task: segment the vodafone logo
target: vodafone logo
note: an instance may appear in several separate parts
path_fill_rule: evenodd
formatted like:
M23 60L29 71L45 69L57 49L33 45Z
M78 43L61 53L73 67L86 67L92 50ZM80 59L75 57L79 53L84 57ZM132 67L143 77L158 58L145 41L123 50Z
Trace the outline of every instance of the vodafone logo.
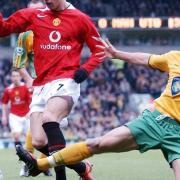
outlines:
M68 51L72 49L72 47L67 41L67 45L66 43L64 44L61 43L60 45L59 42L60 41L62 36L61 35L59 31L53 30L55 31L53 31L49 34L49 38L50 42L46 44L47 43L43 44L40 44L40 48L46 50L57 50Z
M56 43L60 41L61 37L61 35L59 31L52 31L49 36L50 41L54 43Z

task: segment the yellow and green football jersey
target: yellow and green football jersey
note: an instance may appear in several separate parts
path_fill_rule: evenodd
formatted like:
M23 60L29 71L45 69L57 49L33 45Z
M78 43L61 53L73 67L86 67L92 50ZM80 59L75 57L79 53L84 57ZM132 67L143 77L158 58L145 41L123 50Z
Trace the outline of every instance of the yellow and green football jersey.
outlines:
M33 32L31 31L26 31L28 32L21 33L18 38L14 52L13 57L13 68L19 69L20 68L29 68L29 69L31 73L32 78L35 78L36 76L34 65L34 59L33 42Z
M149 61L150 66L152 66L152 67L168 73L169 75L168 82L166 87L164 91L159 98L155 100L155 105L156 109L160 111L160 112L170 116L180 122L180 51L171 51L167 53L162 55L152 55Z

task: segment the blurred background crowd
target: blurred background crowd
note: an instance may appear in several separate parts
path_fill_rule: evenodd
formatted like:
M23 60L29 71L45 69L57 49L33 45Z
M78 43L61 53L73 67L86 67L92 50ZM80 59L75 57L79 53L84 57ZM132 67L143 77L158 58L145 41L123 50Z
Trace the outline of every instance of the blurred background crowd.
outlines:
M127 0L129 1L121 0L110 0L112 1L106 0L69 0L69 2L72 2L75 6L88 14L93 17L99 17L104 16L111 17L109 16L127 17L131 17L146 16L150 17L159 16L178 16L180 11L180 1L174 0L142 0ZM4 17L7 17L14 12L19 9L26 7L28 0L1 0L0 2L1 12L3 13Z

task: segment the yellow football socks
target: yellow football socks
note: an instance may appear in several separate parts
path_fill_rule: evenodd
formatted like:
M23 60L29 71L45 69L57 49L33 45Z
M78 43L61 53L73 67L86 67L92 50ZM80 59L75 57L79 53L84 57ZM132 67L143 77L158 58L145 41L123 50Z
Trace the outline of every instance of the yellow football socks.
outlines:
M91 156L92 156L92 154L90 150L86 144L87 143L81 142L83 143L78 143L71 145L70 145L63 149L53 154L53 155L46 158L40 159L39 158L37 162L39 170L45 170L51 167L53 167L64 164L66 165L73 164L80 162L80 161L85 159Z
M39 159L37 160L38 168L41 170L46 170L50 168L51 166L48 160L48 158L41 158L43 159Z
M86 144L82 142L83 143L79 143L71 145L66 148L62 149L62 150L57 152L53 154L53 156L57 165L66 164L73 164L77 163L82 160L91 156L92 155L89 148L88 148Z
M39 159L46 158L47 156L45 154L41 153L40 154Z
M30 130L29 129L26 135L26 138L25 147L27 151L33 153L34 152L34 148L32 144L32 138Z

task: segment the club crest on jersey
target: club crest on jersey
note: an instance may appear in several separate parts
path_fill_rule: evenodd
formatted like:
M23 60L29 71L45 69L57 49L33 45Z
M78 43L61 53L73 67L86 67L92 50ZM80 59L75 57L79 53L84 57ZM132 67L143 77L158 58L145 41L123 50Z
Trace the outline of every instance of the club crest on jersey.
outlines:
M15 91L15 95L18 96L19 95L19 91Z
M55 26L59 26L61 22L62 21L58 18L55 18L53 21L53 25Z
M180 94L180 77L174 77L172 81L171 92L173 96L178 94L179 92Z

